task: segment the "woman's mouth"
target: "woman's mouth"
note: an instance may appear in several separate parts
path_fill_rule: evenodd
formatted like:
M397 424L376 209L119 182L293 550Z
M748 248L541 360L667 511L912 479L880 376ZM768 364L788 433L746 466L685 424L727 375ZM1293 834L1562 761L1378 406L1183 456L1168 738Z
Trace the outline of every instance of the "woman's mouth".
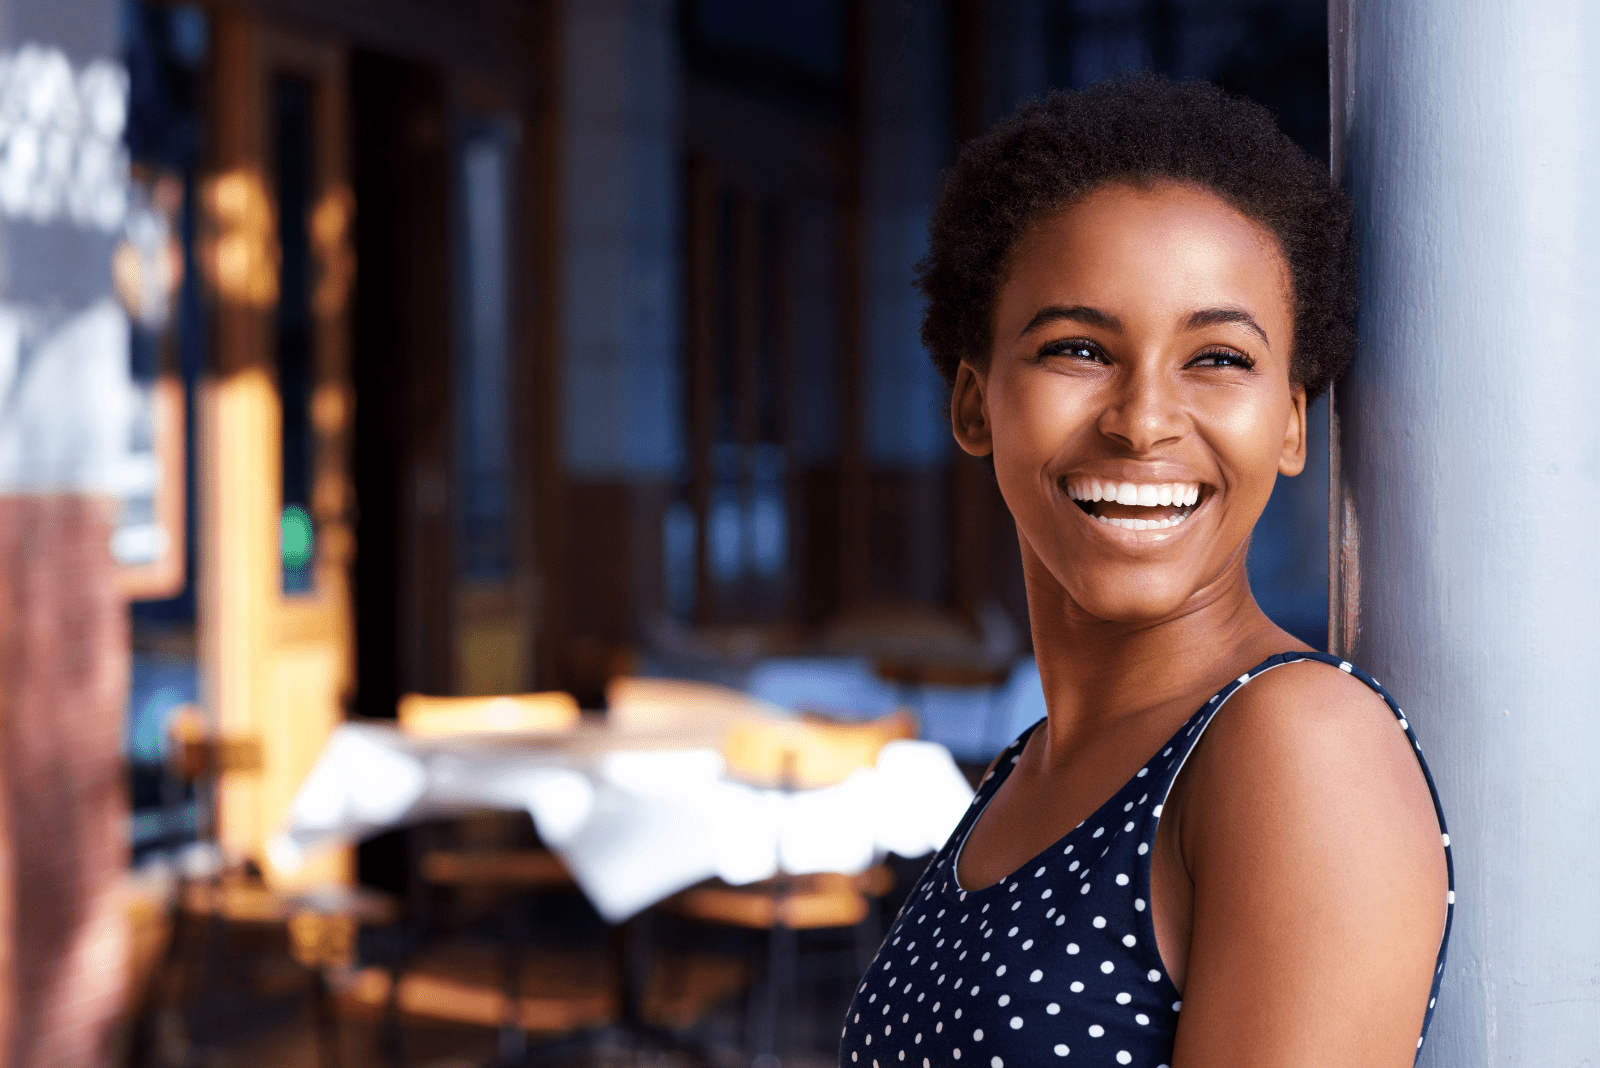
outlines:
M1081 510L1102 523L1129 530L1153 530L1177 527L1194 511L1201 493L1199 483L1137 483L1085 478L1067 482L1067 492Z

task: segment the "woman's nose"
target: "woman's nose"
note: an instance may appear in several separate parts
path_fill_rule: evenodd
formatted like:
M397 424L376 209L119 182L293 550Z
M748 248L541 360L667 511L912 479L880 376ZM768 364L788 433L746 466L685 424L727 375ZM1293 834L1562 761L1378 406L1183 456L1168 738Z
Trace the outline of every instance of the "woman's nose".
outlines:
M1135 454L1148 453L1181 438L1186 424L1178 392L1161 374L1132 369L1121 377L1098 421L1098 430Z

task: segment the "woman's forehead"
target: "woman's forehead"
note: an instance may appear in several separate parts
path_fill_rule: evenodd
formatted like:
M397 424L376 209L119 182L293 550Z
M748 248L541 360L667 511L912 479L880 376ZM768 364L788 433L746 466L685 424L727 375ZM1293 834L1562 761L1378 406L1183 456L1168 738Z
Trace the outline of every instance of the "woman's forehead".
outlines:
M1112 302L1129 312L1185 314L1187 309L1244 303L1258 317L1292 320L1292 304L1288 265L1273 234L1215 194L1195 186L1167 183L1150 187L1104 186L1067 208L1037 221L1012 251L997 310L997 329L1006 329L999 320L1032 315L1027 305L1066 302L1098 307Z

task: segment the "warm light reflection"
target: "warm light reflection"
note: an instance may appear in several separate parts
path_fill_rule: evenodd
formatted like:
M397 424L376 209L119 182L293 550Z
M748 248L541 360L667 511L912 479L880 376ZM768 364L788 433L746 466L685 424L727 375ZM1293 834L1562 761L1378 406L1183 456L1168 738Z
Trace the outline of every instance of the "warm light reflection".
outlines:
M259 172L242 167L219 176L206 185L202 200L209 232L200 249L200 262L208 280L224 301L261 309L272 307L277 302L280 253L277 241L274 208Z
M336 315L344 309L356 271L356 259L350 240L350 231L355 209L354 196L348 187L340 182L325 192L311 213L310 226L313 250L321 271L313 298L314 307L318 314L325 316Z

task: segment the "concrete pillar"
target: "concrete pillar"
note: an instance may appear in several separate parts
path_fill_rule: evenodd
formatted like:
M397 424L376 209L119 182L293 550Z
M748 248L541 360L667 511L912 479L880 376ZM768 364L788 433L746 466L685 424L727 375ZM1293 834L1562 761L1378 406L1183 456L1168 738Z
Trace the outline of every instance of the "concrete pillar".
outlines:
M1595 358L1594 307L1600 288L1600 65L1600 8L1586 0L1407 0L1335 0L1330 10L1335 158L1356 201L1363 267L1360 356L1339 391L1341 479L1349 500L1342 595L1355 626L1351 654L1393 690L1407 710L1437 779L1454 845L1457 893L1455 935L1425 1065L1546 1066L1590 1064L1600 1053L1600 601L1600 359Z
M123 1003L127 942L118 888L127 863L126 786L119 752L128 666L127 619L114 579L111 540L133 409L127 320L111 298L110 256L123 220L126 189L121 139L127 84L116 54L117 7L114 0L11 0L0 7L0 941L5 967L0 977L0 1061L8 1065L84 1068L110 1063L109 1029Z

